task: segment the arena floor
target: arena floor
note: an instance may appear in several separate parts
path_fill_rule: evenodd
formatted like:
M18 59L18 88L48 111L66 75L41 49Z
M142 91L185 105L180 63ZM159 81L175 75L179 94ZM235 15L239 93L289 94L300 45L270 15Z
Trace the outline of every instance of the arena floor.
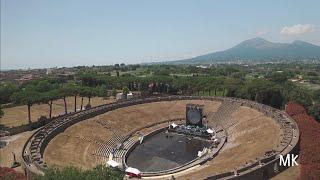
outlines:
M191 103L202 104L206 106L204 110L206 114L217 111L221 103L217 101L195 100L183 100L179 101L168 101L143 104L117 109L76 124L66 129L66 131L56 136L47 146L44 153L44 160L50 166L56 166L60 167L68 165L73 165L85 169L91 168L95 166L100 162L97 159L92 153L98 146L94 141L104 142L111 138L113 131L116 131L125 134L139 127L169 119L184 117L186 104ZM228 141L218 155L212 160L199 167L185 173L181 173L175 178L186 179L198 179L221 172L233 170L235 168L260 156L276 147L280 140L281 131L275 121L256 110L246 107L241 106L230 116L236 120L236 124L227 129L228 135ZM108 129L101 125L101 122L108 124Z

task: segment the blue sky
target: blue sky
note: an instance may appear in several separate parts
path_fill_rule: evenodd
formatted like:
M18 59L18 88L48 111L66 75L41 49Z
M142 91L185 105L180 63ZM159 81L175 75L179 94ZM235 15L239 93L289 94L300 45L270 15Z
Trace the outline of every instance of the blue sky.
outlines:
M118 62L133 63L174 60L188 58L207 53L227 49L244 40L255 37L261 37L273 42L291 42L295 40L303 40L320 45L320 0L243 0L239 1L233 0L164 0L158 1L152 0L102 1L92 0L27 0L1 0L1 69L55 67L85 65L98 65L113 64Z

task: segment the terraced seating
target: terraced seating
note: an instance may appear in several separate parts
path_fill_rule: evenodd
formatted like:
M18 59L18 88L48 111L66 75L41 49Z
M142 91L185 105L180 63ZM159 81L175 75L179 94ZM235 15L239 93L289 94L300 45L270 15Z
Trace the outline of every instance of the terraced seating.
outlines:
M120 168L123 169L124 169L123 162L125 155L125 154L129 148L131 148L137 141L138 140L134 137L131 138L123 143L123 147L119 149L117 149L116 148L114 157L113 161L114 160L120 164Z
M207 118L208 121L208 125L213 127L217 127L217 125L221 125L226 129L236 123L234 119L231 116L231 114L239 108L241 104L237 102L233 101L226 100L222 102L216 113L211 113Z
M122 143L123 138L124 140L124 135L118 132L113 132L113 134L111 138L107 142L103 143L104 142L99 142L99 146L98 149L92 152L92 155L97 156L97 161L100 163L104 163L106 162L106 158L109 157L110 154L113 150L118 144Z

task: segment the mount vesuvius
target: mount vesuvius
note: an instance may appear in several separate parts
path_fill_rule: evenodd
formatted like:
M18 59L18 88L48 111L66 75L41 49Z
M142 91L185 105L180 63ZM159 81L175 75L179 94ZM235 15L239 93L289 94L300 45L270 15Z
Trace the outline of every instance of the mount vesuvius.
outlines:
M320 60L320 46L309 43L302 41L295 41L291 43L274 43L266 40L262 38L255 38L246 40L235 46L231 48L226 50L207 54L188 59L181 60L175 61L169 61L165 63L172 64L207 64L221 62L234 62L239 60L244 61L260 62L267 61L280 61L278 60L294 61L308 59L313 59Z

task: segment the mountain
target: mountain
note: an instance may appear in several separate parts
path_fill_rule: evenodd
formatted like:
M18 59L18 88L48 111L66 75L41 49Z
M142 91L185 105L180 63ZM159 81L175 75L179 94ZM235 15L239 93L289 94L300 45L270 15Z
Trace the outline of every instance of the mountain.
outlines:
M291 43L274 43L266 40L262 38L255 38L246 40L235 46L231 48L226 50L207 54L199 56L189 59L174 61L170 61L165 63L174 64L205 64L221 62L234 62L239 60L246 61L256 62L269 61L286 60L288 61L308 59L320 59L320 47L303 41L295 41Z

